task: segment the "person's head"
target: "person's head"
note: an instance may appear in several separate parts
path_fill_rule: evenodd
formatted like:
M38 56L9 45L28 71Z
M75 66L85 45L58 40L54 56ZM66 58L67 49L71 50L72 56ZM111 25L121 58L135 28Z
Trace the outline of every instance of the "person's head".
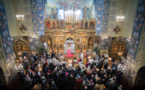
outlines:
M74 56L74 61L76 59Z
M104 78L107 78L107 75L105 73Z
M52 86L55 86L55 82L53 80L52 82Z
M110 67L107 68L110 69Z
M94 78L94 75L91 75L92 78Z
M91 82L88 80L87 83L88 84Z
M73 75L71 73L70 77L73 78Z
M47 69L48 68L48 64L46 64Z
M83 88L86 90L89 88L86 86Z
M81 76L78 76L78 79L81 79Z

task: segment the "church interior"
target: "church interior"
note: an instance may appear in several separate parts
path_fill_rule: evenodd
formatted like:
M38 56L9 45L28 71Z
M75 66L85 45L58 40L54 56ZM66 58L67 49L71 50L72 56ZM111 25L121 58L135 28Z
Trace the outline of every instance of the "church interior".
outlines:
M145 90L145 22L145 0L0 0L0 86L1 90Z

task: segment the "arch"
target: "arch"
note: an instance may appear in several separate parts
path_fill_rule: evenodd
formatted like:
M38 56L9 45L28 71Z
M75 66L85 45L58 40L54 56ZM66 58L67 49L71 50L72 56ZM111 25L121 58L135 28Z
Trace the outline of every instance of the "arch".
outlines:
M1 67L0 68L0 85L5 85L6 83L3 71Z
M65 40L73 40L73 38L71 37L69 37Z
M88 29L88 21L86 19L85 24L85 29Z
M52 50L52 38L50 37L45 38L47 39L47 44Z
M141 67L138 71L135 82L135 86L141 86L145 87L144 84L145 86L145 66Z
M122 55L126 55L127 51L126 53L126 43L121 40L116 40L118 41L113 42L110 47L110 51L109 56L113 57L112 56L114 55L119 58L120 56L117 54L120 52L122 52Z
M26 52L26 53L30 52L30 47L28 43L24 40L21 38L17 40L14 42L14 52L16 56L16 59L19 59L19 57L22 57L22 52Z
M94 38L93 37L89 37L88 42L88 49L89 49L93 48L93 44Z
M45 28L47 29L51 29L51 19L50 18L46 18L44 22L45 22Z

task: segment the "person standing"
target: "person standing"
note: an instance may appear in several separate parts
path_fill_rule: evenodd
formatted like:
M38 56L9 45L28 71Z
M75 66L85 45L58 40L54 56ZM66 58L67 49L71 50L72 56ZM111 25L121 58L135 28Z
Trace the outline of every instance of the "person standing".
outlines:
M60 56L60 61L64 60L64 58L62 54Z
M83 82L83 81L79 75L78 79L76 79L76 90L81 90L81 86Z
M114 56L113 54L112 63L115 62L116 56L115 58L115 54Z
M81 50L80 58L81 57L83 63L83 52Z
M104 69L107 69L108 67L108 58L105 58L104 63L103 61L104 67Z
M75 80L73 76L74 75L71 75L69 80L68 81L68 89L71 90L76 90L74 88L75 84Z
M86 56L89 56L90 54L89 50L86 51Z
M51 54L51 59L56 56L55 55L54 49Z

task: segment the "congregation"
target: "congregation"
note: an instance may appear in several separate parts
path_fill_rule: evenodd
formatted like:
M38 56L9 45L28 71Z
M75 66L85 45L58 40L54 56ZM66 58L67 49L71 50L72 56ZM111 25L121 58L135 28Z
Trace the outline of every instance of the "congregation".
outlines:
M53 50L51 54L47 54L47 52L46 52L42 54L36 54L34 55L32 54L26 57L26 55L23 56L24 60L23 59L23 64L24 70L19 71L19 75L21 83L25 89L26 90L121 90L122 86L120 83L121 78L123 73L118 68L118 63L115 63L115 61L113 57L112 64L109 68L108 63L108 58L103 55L101 56L97 55L93 56L92 54L93 61L90 61L90 59L88 57L90 53L88 52L86 52L86 56L82 57L85 58L82 60L81 56L78 56L78 58L74 57L74 60L70 63L66 61L63 55L59 53L55 53ZM40 85L41 87L41 89L35 89L39 87L37 86Z

